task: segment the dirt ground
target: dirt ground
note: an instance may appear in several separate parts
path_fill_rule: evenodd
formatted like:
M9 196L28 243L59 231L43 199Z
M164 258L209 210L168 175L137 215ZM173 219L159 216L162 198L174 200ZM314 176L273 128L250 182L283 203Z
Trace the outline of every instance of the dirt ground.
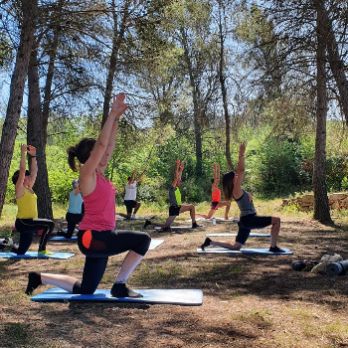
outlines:
M165 239L164 243L148 253L140 267L136 271L129 283L133 288L201 288L204 294L203 305L193 307L170 305L140 305L107 303L34 303L24 293L28 272L33 270L74 275L80 278L84 260L76 245L71 243L49 243L49 250L73 251L77 255L69 260L0 260L1 289L0 296L0 347L193 347L306 347L348 347L347 301L348 287L348 275L334 279L306 272L291 271L292 260L308 258L318 260L323 254L336 252L348 259L348 230L323 226L309 219L285 218L283 222L279 246L291 248L294 252L294 256L274 256L262 257L198 255L195 250L203 241L207 232L228 232L237 230L234 224L206 224L202 229L178 234L150 232L151 237ZM124 255L110 257L107 271L99 288L110 288ZM270 242L266 239L249 238L248 246L268 246ZM140 229L141 222L119 223L119 228Z

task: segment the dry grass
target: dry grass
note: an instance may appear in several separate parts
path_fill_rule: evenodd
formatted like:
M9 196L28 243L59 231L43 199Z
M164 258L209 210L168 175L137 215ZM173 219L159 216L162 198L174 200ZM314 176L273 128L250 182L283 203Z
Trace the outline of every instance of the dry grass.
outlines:
M236 229L235 225L207 225L198 231L176 234L159 234L151 232L153 237L166 239L162 245L148 254L131 279L130 284L135 287L180 288L202 288L204 293L204 305L197 307L188 307L157 305L152 306L123 304L59 303L36 304L23 294L28 271L34 270L70 274L80 278L84 260L76 245L65 243L49 244L49 249L76 252L76 257L66 261L52 260L0 260L1 287L0 298L0 347L184 347L254 347L309 348L348 347L348 327L346 319L347 308L348 278L343 276L334 280L310 273L292 272L290 265L293 260L299 258L319 259L324 252L337 252L348 259L348 241L345 227L333 229L323 226L312 220L308 215L281 211L279 202L264 204L258 202L260 213L281 215L283 220L280 246L289 247L296 253L290 257L256 257L198 256L195 252L196 247L202 243L207 232L222 232ZM110 288L123 257L119 255L110 258L108 268L100 287ZM119 228L141 229L141 222L119 223ZM267 240L249 239L248 245L269 245ZM347 225L347 215L342 213L339 222ZM141 214L151 215L152 211L144 209ZM8 229L7 221L1 226L3 231ZM184 223L188 216L184 216L178 221ZM200 211L204 212L207 206L200 206Z

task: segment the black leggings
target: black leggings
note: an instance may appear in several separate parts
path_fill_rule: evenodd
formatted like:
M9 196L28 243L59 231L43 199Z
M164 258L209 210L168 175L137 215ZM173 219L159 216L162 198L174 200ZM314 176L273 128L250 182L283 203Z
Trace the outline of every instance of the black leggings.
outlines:
M240 244L244 244L248 238L251 230L254 229L263 228L268 226L272 224L272 217L270 216L258 216L255 214L250 214L245 216L241 216L238 224L239 228L238 233L236 237L236 242L239 242Z
M43 230L40 240L39 245L38 251L42 251L46 250L46 245L49 237L54 227L54 222L50 220L42 219L20 219L16 218L15 225L16 229L20 234L19 246L17 248L13 248L12 251L20 255L22 255L26 253L31 245L34 233L40 230Z
M77 224L79 224L81 221L83 216L82 212L81 214L75 214L67 212L66 216L67 224L67 229L66 238L71 238L73 234L75 228Z
M145 255L150 245L151 239L148 234L139 232L125 232L103 231L95 231L87 230L78 232L78 245L81 252L86 255L82 281L75 284L73 289L73 293L82 294L93 294L102 278L105 271L109 256L119 254L123 252L131 250L142 256Z

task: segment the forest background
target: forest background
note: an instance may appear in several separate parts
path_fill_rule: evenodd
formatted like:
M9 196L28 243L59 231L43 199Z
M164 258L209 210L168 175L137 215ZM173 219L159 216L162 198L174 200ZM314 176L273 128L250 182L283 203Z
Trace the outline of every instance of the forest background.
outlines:
M172 178L174 162L178 158L186 162L182 190L185 201L194 202L209 201L213 162L220 163L223 172L234 168L239 141L248 141L245 187L261 198L283 197L313 190L316 196L314 217L323 222L331 222L330 214L325 203L327 192L348 190L347 97L342 86L348 86L346 79L347 4L330 1L197 1L193 0L113 1L1 1L0 60L2 97L0 108L2 135L0 148L1 210L4 203L14 203L14 187L10 180L12 173L19 167L20 143L31 143L38 148L39 177L35 190L38 194L40 217L53 217L52 202L66 203L72 180L78 176L68 168L66 149L85 136L95 137L107 115L111 95L119 91L126 91L130 108L121 122L116 149L106 173L119 190L118 201L122 202L122 192L128 176L135 170L145 173L139 192L139 200L165 205L167 197L166 189Z

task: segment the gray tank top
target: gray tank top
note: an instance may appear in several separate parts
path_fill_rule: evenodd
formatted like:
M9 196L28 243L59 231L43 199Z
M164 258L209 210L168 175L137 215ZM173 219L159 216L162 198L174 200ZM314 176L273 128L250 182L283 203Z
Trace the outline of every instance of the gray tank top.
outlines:
M249 196L248 192L247 192L243 190L243 194L242 195L238 200L236 198L235 200L240 210L240 217L252 214L256 214L256 211L252 200L251 202Z

